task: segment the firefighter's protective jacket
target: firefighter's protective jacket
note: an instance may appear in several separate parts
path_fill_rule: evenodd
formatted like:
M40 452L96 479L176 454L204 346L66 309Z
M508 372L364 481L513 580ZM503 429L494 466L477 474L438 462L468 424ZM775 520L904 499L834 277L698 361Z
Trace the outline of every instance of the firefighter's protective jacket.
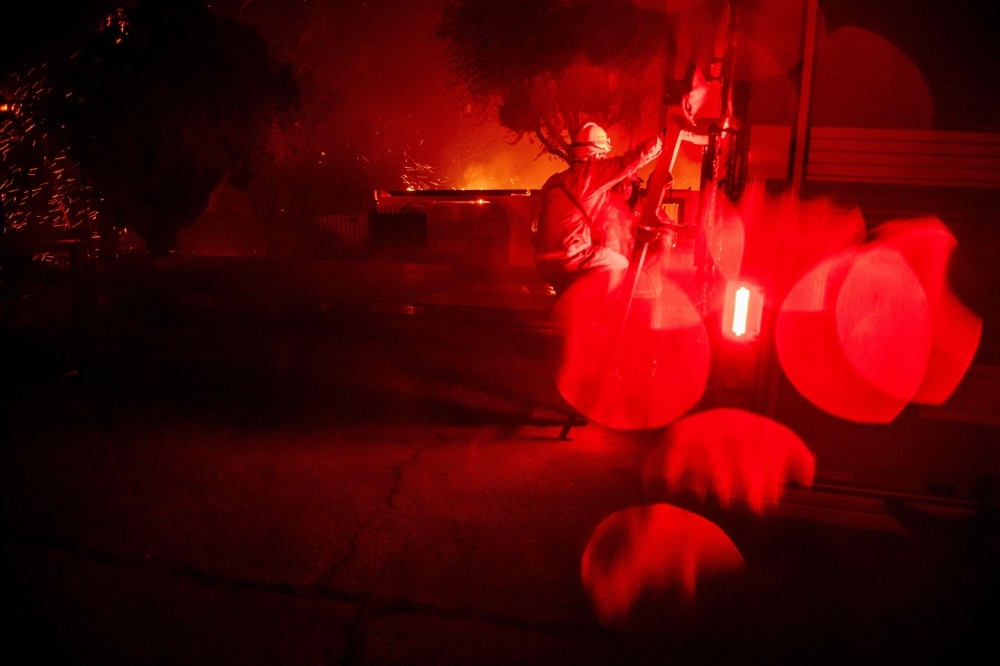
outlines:
M593 157L573 162L567 170L552 176L541 189L543 199L535 245L535 262L544 277L562 272L571 282L573 275L595 268L619 265L628 260L622 255L594 243L591 225L600 224L611 188L625 178L633 176L638 169L655 159L661 148L660 139L653 138L621 156L603 159Z
M594 220L601 225L601 236L593 235L593 242L629 258L634 242L634 233L639 217L630 205L627 198L621 193L620 187L611 187L604 211L603 219Z

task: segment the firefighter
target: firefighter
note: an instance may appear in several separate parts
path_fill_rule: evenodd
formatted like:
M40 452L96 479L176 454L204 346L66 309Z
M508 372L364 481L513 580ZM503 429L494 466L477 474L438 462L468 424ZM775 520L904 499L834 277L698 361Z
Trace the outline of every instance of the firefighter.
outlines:
M641 208L637 208L640 192L641 179L636 175L623 180L610 189L603 222L602 235L600 239L594 239L596 243L627 257L631 256L632 249L635 241L634 236Z
M586 273L599 270L613 271L619 278L627 270L629 262L625 255L600 244L607 225L606 216L610 190L625 179L633 177L638 169L655 159L661 151L662 143L659 137L651 138L619 157L610 158L611 143L605 130L591 121L580 129L569 149L571 163L568 169L552 176L542 188L542 203L535 249L535 262L541 276L560 293Z
M605 212L603 234L598 244L634 259L633 252L636 241L636 232L641 217L644 203L641 199L640 180L638 176L625 179L611 189ZM664 250L673 243L674 238L672 229L676 228L662 211L658 211L657 218L662 230L653 241L649 243L641 271L637 278L638 282L635 294L635 298L655 298L662 292L663 274L668 269Z

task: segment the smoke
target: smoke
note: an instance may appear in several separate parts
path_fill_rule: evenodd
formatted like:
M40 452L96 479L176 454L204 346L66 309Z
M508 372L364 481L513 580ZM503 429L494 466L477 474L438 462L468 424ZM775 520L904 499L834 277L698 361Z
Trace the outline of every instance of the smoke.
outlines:
M452 180L459 189L537 189L554 173L565 167L562 162L549 156L538 157L538 147L523 140L517 144L505 146L468 161L460 178Z

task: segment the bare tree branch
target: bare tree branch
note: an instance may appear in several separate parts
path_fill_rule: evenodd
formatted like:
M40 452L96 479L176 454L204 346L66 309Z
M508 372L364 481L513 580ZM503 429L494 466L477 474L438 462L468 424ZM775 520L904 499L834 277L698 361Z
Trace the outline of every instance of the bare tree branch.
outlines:
M654 105L659 101L654 82L659 83L659 68L653 64L670 46L670 27L666 12L640 8L628 0L452 0L446 4L436 35L445 44L450 57L453 75L480 104L497 108L499 122L516 134L534 134L549 153L568 160L568 136L572 137L585 119L601 122L606 128L620 121L636 126L644 105Z

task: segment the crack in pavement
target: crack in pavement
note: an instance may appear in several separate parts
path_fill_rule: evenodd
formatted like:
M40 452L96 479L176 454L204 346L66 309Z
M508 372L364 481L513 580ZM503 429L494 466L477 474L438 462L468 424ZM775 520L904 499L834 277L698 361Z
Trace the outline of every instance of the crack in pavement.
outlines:
M230 576L224 573L175 564L165 559L147 556L114 554L41 533L26 533L19 525L0 525L0 543L43 548L113 567L121 567L165 573L172 577L193 583L203 588L220 588L234 592L258 592L302 598L318 599L356 606L355 616L348 626L348 641L341 663L356 664L363 662L366 649L368 628L373 617L410 616L432 617L447 622L479 622L513 630L529 632L556 638L600 637L604 640L616 641L616 635L595 622L591 625L578 623L533 621L469 607L447 608L400 598L383 598L370 594L339 589L332 583L337 573L356 556L361 537L365 531L395 508L395 501L401 491L405 472L427 451L440 448L449 443L449 437L435 429L433 433L439 442L418 449L391 467L392 484L382 503L359 527L349 541L347 553L331 566L327 574L308 585ZM464 445L472 446L497 433L480 435Z
M368 519L362 522L347 544L347 551L340 559L333 563L326 574L318 580L317 584L321 587L330 587L336 574L348 563L353 559L357 552L358 542L364 531L394 508L395 498L400 489L405 468L415 463L423 453L429 450L442 447L447 441L438 431L432 431L439 440L437 444L421 447L408 457L392 466L391 470L393 483L381 507L372 512Z
M257 579L234 577L221 573L171 563L165 559L130 555L120 555L80 546L69 541L43 534L18 532L11 524L2 525L3 533L0 544L40 548L110 566L165 573L172 577L194 583L205 589L221 589L233 592L260 592L306 599L317 599L360 606L355 621L354 631L362 630L371 616L424 615L447 621L488 623L501 627L556 637L580 638L586 636L616 640L617 634L603 627L595 621L592 625L575 623L533 621L469 607L447 608L400 598L388 599L368 594L315 585L298 585L286 582L271 582ZM362 636L356 645L363 647L364 641Z

